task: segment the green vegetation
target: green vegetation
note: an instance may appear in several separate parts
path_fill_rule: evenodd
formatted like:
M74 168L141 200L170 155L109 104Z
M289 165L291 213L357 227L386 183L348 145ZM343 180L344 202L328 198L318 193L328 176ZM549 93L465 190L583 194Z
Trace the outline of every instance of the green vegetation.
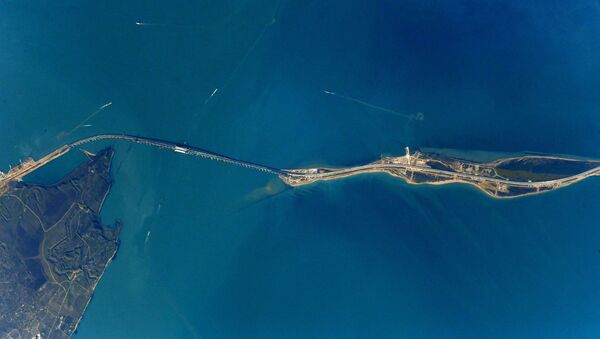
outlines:
M553 180L563 178L569 175L554 173L538 173L529 171L521 170L513 170L498 168L496 168L496 173L501 176L510 180L517 180L528 181L526 180L538 181Z

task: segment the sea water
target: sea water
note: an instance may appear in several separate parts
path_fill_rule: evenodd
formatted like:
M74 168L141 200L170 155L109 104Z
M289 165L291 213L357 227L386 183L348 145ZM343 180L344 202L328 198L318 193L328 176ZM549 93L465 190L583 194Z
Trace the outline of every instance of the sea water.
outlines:
M0 158L2 170L28 156L39 157L69 141L93 134L125 132L188 143L228 155L276 167L290 168L315 165L344 166L369 162L384 154L403 154L405 146L511 153L526 151L600 157L600 94L600 9L595 1L572 1L563 4L544 1L229 1L213 2L77 2L0 2ZM599 282L600 276L600 181L596 177L549 194L509 200L494 200L468 185L414 186L384 175L365 175L290 189L270 175L136 145L105 142L88 146L91 152L110 145L117 150L113 164L114 186L103 211L104 222L124 221L120 250L99 285L75 337L85 338L246 337L457 337L596 337L600 336ZM53 183L86 157L73 153L27 178L32 182ZM331 91L404 114L424 113L424 121L415 121L323 92ZM114 103L85 122L93 126L72 130L108 101Z

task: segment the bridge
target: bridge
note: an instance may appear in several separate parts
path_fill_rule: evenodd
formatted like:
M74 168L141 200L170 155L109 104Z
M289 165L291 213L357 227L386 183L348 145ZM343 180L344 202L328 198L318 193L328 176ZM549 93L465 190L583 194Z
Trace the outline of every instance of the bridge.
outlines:
M205 158L210 160L217 161L283 177L287 175L287 171L272 167L251 162L240 160L200 148L178 143L153 138L124 134L100 134L78 140L57 149L38 160L30 159L13 168L6 174L0 172L0 195L6 191L9 182L22 180L23 177L52 161L61 157L69 152L69 151L91 143L103 140L113 140L129 142L167 150L190 156Z
M212 160L226 163L276 175L286 174L283 170L255 163L241 160L233 158L210 151L196 147L153 138L123 134L100 134L75 141L67 146L71 148L76 148L96 141L110 139L130 142L168 150L187 155L204 158Z
M166 150L190 156L199 157L251 169L270 174L276 175L287 184L291 186L299 186L322 180L333 180L362 173L384 172L394 175L395 171L407 171L445 178L449 181L466 183L484 185L493 185L498 189L502 186L508 186L518 188L534 188L539 192L543 189L555 189L569 185L591 176L600 175L600 165L584 172L558 179L524 182L492 177L485 175L438 169L414 164L407 147L407 156L395 158L397 161L389 163L379 162L347 168L280 169L252 162L237 159L200 148L184 144L147 137L125 134L100 134L78 140L59 148L36 161L31 159L24 162L6 174L0 173L0 194L6 191L9 182L22 179L23 177L50 162L65 155L72 149L103 140L114 140L134 143Z
M396 173L409 172L428 175L434 178L439 178L441 183L458 182L475 185L486 193L496 198L505 198L542 193L546 190L553 190L573 184L592 176L600 176L600 162L594 161L597 165L591 169L572 175L550 180L530 181L518 181L476 174L438 169L421 165L411 164L410 158L399 157L403 162L390 163L378 162L346 168L328 168L294 169L283 170L287 174L279 176L285 183L291 186L302 186L318 181L334 180L364 173L385 173L402 177ZM507 188L528 188L536 191L508 196L498 196L497 192L493 194L483 188L490 185L498 189L503 186ZM551 156L538 156L539 158L573 160L566 158L559 158ZM436 184L436 180L422 183ZM409 178L403 178L407 181L412 182Z

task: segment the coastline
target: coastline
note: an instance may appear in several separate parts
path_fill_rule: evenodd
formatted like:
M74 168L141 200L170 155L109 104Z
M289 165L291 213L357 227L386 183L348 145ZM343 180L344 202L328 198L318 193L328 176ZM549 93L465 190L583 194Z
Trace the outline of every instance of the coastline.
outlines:
M490 196L497 198L511 198L538 194L564 187L592 176L600 175L600 161L588 159L584 160L556 155L529 155L500 158L484 164L436 153L427 154L416 151L411 153L409 147L405 148L406 152L404 156L382 158L369 164L343 168L317 168L281 169L248 161L240 160L197 147L154 138L124 134L98 134L62 146L38 160L28 159L7 173L0 176L0 194L6 191L10 182L21 179L28 174L68 153L72 148L79 148L86 144L105 139L135 143L166 150L185 155L204 158L276 175L289 186L296 187L323 180L333 180L366 173L384 172L392 176L399 177L412 184L426 184L441 185L453 183L462 183L476 186ZM558 166L562 164L580 164L584 166L595 166L585 171L572 173L548 180L538 180L540 175L544 177L543 173L537 173L533 170L539 163ZM503 176L505 172L510 173L515 170L505 169L502 176L499 171L501 166L509 166L513 163L530 163L529 180L523 181Z

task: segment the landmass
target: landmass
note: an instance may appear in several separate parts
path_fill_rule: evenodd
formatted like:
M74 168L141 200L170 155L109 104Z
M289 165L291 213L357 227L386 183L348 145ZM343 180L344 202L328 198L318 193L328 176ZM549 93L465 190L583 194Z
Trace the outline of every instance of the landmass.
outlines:
M386 173L395 177L399 177L412 184L428 184L437 185L453 183L463 183L473 185L494 198L511 198L542 193L561 188L572 184L594 175L600 175L600 161L559 156L539 155L527 155L503 158L487 163L480 163L453 157L438 153L410 152L410 148L406 147L406 155L398 157L383 157L379 160L366 165L343 168L320 168L288 169L280 178L290 186L298 186L310 184L316 181L333 180L365 173Z
M404 179L408 183L437 185L453 183L462 183L474 185L493 198L511 198L542 193L562 188L590 177L600 175L600 161L596 160L562 156L544 155L527 155L503 158L487 163L481 163L449 156L439 153L431 153L416 151L411 153L408 147L404 156L382 158L369 164L343 168L317 168L281 169L238 159L189 145L152 138L125 134L100 134L81 139L61 147L38 160L28 159L5 174L0 172L0 194L5 191L11 181L18 180L42 166L64 155L73 149L101 140L110 140L130 142L171 151L189 156L200 157L244 167L278 176L283 182L291 186L307 185L318 181L331 180L367 173L384 173Z
M1 185L0 200L0 338L68 338L74 333L106 268L117 252L119 235L121 228L119 223L113 227L104 226L101 222L99 213L111 187L110 165L114 153L112 149L106 149L95 155L88 153L90 160L78 167L55 185L47 186L24 183L13 179L15 174L26 170L33 160L28 161L29 165L20 166L2 177L12 178Z
M600 174L600 160L546 155L526 155L503 158L484 163L452 157L441 153L416 151L411 153L407 146L405 156L383 157L369 164L343 168L318 168L280 169L234 158L185 144L126 134L101 134L82 139L61 147L38 160L29 158L5 174L0 171L0 336L12 338L68 338L74 333L102 275L117 251L120 225L111 228L101 224L99 213L111 187L110 166L114 151L108 148L95 155L85 151L90 160L76 169L57 184L50 186L27 184L21 181L25 176L74 149L99 140L125 141L244 167L274 175L290 186L308 185L318 181L334 180L366 173L384 173L404 179L408 183L437 185L453 183L472 184L493 198L512 198L552 191Z

